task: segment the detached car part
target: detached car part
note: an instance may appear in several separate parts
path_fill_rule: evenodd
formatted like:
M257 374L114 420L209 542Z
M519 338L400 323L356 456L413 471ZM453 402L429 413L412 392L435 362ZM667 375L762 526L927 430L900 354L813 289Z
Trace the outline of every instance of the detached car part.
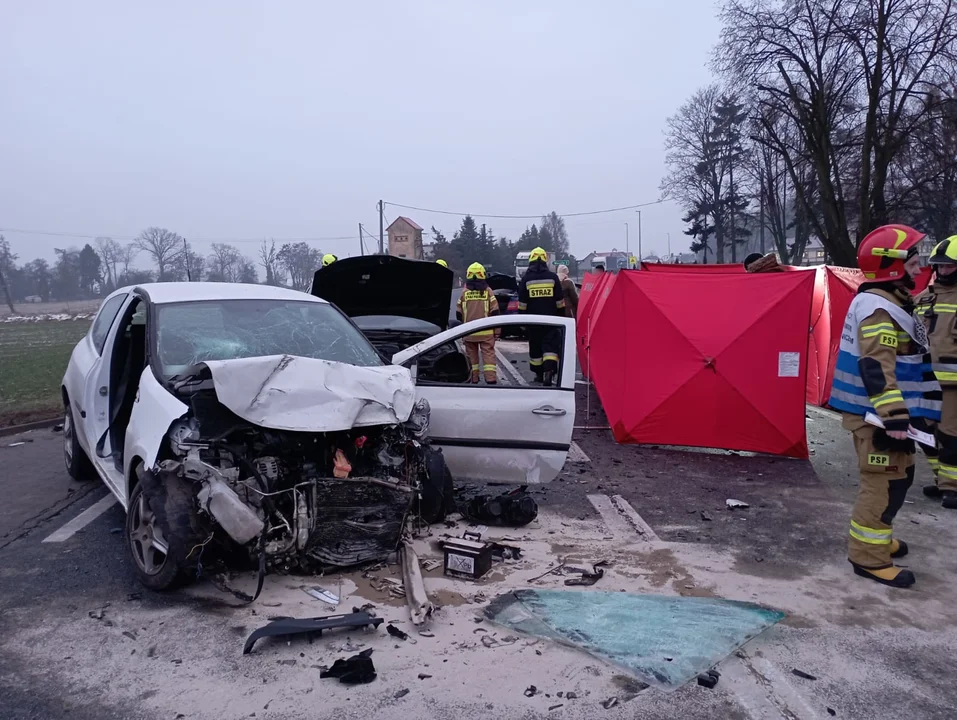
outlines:
M275 620L253 632L247 639L244 646L243 654L248 654L252 649L256 641L264 637L287 636L297 634L308 634L313 633L321 636L324 630L339 628L366 628L371 625L375 629L385 620L373 616L366 612L360 611L355 613L312 618L284 618Z

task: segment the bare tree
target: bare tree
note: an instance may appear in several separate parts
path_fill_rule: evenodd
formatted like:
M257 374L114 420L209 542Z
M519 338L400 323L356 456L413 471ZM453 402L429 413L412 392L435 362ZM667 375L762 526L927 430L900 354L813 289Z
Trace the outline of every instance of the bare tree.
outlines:
M212 243L212 252L207 258L208 269L208 280L222 282L237 282L242 258L241 254L234 246L224 243Z
M183 252L185 239L177 234L163 228L150 227L140 233L134 241L136 247L148 253L153 259L157 266L157 281L165 281L171 279L171 273Z
M280 277L281 273L280 265L278 261L278 252L274 240L270 240L268 244L264 239L259 252L259 263L263 268L265 272L265 284L270 285L281 285L282 278Z
M663 197L678 201L687 213L684 219L691 226L687 233L699 240L692 245L696 252L704 250L707 262L708 238L714 236L717 262L724 262L725 235L724 210L725 167L720 150L715 141L719 131L716 110L721 100L722 90L718 84L712 84L695 92L690 99L679 108L676 114L668 119L665 144L667 173L660 185Z
M241 256L238 266L237 277L236 282L252 284L258 283L258 276L256 268L256 263L248 257Z
M126 245L121 246L117 260L123 267L122 275L118 276L126 278L130 276L132 263L139 251L139 249L136 244L132 242Z
M103 264L103 267L106 272L106 282L111 289L117 288L118 270L118 266L121 261L123 251L123 247L116 241L111 238L105 237L98 237L95 241L97 251Z
M850 4L854 10L836 17L847 39L855 47L863 74L865 97L863 126L860 141L860 179L857 202L858 240L875 227L892 221L889 210L896 203L885 195L892 164L921 126L932 120L951 87L957 56L957 10L954 0L858 0Z
M926 123L912 135L905 150L895 161L888 181L891 195L897 200L898 212L905 221L927 232L930 237L940 240L952 234L957 226L957 100L930 97L927 101L937 108L932 121ZM951 92L948 97L954 97L955 93Z
M765 0L726 0L720 16L724 26L714 65L727 78L757 87L757 112L765 144L781 156L801 207L806 211L812 227L836 263L852 267L856 262L855 245L849 237L845 182L841 161L853 139L840 132L855 125L855 101L863 75L856 60L856 47L839 24L839 14L846 12L847 0L790 0L785 3ZM801 182L802 161L808 163L815 173L819 212L810 212L815 200ZM798 142L781 133L782 126L799 130ZM784 117L783 125L776 119Z
M312 279L315 272L321 265L322 254L319 250L312 248L305 242L283 244L277 255L277 260L282 268L288 273L292 287L297 290L306 291L310 288Z
M192 246L187 241L183 247L183 251L175 260L170 270L169 279L181 280L187 280L195 282L203 280L206 266L206 260L203 255L193 250Z
M13 269L17 256L12 253L9 242L0 234L0 288L3 291L6 303L11 313L16 313L12 298L10 289L7 278Z

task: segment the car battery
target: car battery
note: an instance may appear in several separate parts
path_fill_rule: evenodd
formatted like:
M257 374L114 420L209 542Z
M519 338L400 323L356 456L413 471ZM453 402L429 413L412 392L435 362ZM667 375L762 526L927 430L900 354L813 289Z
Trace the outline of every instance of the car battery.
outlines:
M468 534L462 538L450 538L445 540L443 544L444 556L444 575L452 577L473 580L477 580L483 576L490 570L492 562L492 546L488 543L481 541L478 536Z

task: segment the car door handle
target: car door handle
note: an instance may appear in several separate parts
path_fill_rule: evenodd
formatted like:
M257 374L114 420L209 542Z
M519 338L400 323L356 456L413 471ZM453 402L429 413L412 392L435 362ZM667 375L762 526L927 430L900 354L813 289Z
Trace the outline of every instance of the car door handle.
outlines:
M553 407L554 406L547 405L532 410L532 413L539 415L552 416L563 416L567 414L566 410Z

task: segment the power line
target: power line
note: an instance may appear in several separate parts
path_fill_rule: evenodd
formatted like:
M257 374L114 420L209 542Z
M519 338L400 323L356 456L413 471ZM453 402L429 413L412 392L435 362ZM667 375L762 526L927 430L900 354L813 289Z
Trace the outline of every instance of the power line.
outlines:
M509 215L489 214L454 212L450 211L425 208L389 202L384 202L385 205L424 212L448 215L461 216L469 215L473 217L497 219L539 219L544 216L540 213L532 215ZM643 203L634 205L591 211L572 213L557 213L560 217L565 218L604 214L640 208L663 203L665 199L660 199L653 202Z
M250 238L234 238L222 237L218 238L198 237L191 236L186 239L192 242L256 243L264 241L289 242L320 242L342 240L352 240L357 239L358 235L349 235L345 236L313 237L278 238L272 237ZM76 232L49 231L8 228L0 228L0 232L16 233L16 234L72 238L77 239L91 239L108 238L116 240L135 240L137 236L130 236L102 233L93 235Z

